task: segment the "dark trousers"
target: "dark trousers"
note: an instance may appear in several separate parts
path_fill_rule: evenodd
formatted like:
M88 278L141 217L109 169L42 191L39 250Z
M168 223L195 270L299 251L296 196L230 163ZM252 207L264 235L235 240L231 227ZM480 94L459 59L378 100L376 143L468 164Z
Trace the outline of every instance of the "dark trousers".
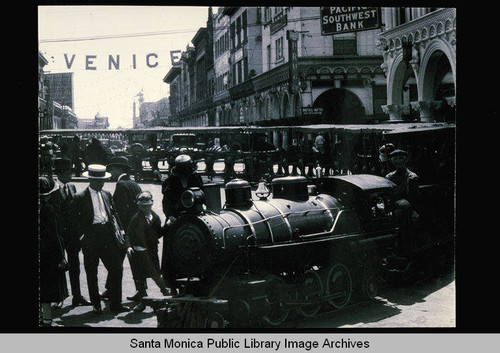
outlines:
M93 305L100 304L100 298L98 284L98 268L100 259L108 272L109 280L109 293L111 305L117 305L121 304L122 298L123 257L123 251L118 246L115 241L111 225L107 224L104 225L92 225L90 229L85 235L82 241L82 250L84 258L84 266L86 273L90 300Z
M79 254L81 250L81 245L80 244L76 245L68 245L66 248L67 257L69 268L68 273L69 271L69 276L71 289L71 293L73 298L77 298L81 297L80 276L80 265Z
M105 287L108 291L110 288L110 276L109 272L106 279ZM119 249L121 250L118 251L121 251L121 257L122 267L126 254L126 250Z

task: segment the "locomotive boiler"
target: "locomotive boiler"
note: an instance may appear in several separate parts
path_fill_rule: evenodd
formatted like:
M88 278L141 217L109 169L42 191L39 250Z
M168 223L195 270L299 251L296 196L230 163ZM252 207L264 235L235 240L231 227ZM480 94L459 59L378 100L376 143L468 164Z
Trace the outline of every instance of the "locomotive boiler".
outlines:
M198 189L190 189L183 194L182 203L186 211L172 226L164 240L166 248L166 276L182 288L182 295L164 300L175 305L183 304L183 313L188 301L193 307L203 305L208 326L222 326L227 320L233 324L246 325L257 322L268 326L279 326L292 310L307 318L316 315L324 304L340 309L348 304L353 292L357 290L373 298L377 289L377 274L387 250L397 236L397 227L393 216L391 195L393 184L387 179L372 175L346 175L321 179L321 185L309 185L306 177L285 177L273 179L270 194L258 193L259 199L253 200L249 182L238 179L228 182L225 187L225 205L219 213L204 209L204 193ZM171 325L173 310L166 310L171 315L159 320L159 325Z

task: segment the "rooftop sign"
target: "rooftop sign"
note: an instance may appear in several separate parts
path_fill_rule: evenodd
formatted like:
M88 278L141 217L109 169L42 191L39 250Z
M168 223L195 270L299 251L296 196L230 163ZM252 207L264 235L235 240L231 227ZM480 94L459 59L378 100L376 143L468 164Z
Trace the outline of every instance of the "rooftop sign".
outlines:
M326 35L359 31L381 28L381 14L380 7L321 7L321 29L322 35Z

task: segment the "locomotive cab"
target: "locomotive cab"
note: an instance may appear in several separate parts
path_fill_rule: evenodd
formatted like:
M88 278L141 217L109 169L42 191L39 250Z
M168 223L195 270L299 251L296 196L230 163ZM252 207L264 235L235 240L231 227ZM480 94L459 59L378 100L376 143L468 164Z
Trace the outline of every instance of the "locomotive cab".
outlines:
M333 195L347 210L351 210L357 217L360 223L361 230L367 232L389 231L397 228L395 222L393 210L392 190L395 184L385 178L373 175L365 174L357 174L355 175L347 175L322 178L322 185L323 192Z

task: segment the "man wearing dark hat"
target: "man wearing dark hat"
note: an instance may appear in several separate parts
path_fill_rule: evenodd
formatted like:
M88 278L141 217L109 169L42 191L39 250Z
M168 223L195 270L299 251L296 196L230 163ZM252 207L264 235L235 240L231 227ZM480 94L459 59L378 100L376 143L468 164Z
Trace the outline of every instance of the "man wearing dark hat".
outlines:
M79 237L75 235L71 225L69 208L76 192L76 188L74 184L70 182L72 177L72 160L65 158L58 158L54 160L54 170L57 177L56 184L58 187L58 191L51 200L59 216L60 222L60 232L67 255L69 267L69 274L71 289L73 306L86 305L92 304L84 298L81 293L80 282L80 267L79 254L81 250L81 243Z
M400 243L401 249L404 253L408 253L414 244L413 235L411 230L411 226L418 218L418 214L413 210L412 205L414 205L418 196L419 184L419 179L418 175L407 168L406 166L408 155L406 151L400 149L396 149L388 155L391 163L396 170L386 175L386 178L397 184L393 190L393 198L395 202L395 215L400 227L401 238Z
M117 182L115 190L113 194L113 198L120 221L125 230L126 230L131 219L138 211L138 207L136 201L137 195L139 195L142 190L136 181L131 179L129 173L131 167L127 157L123 156L115 156L110 159L110 161L107 165L107 169L111 175L111 179ZM143 286L134 279L135 285L137 290L135 294L127 299L130 300L139 301L142 296L138 288L143 288ZM122 256L122 262L124 259L127 252L123 249ZM107 291L104 291L101 295L105 298L107 298ZM106 283L106 288L108 288L109 280Z
M126 312L130 309L122 305L123 252L116 240L111 218L117 214L111 193L103 189L104 184L112 175L106 171L106 166L97 164L89 164L87 170L82 175L89 179L89 186L75 195L70 207L74 228L77 232L77 236L82 236L82 249L90 299L93 306L93 313L102 314L101 299L98 286L98 270L99 260L101 260L109 274L109 288L110 310L114 312Z
M193 187L200 187L201 189L203 183L200 175L196 173L197 168L196 164L189 155L181 154L175 158L173 166L169 175L162 185L162 194L163 192L162 206L166 219L172 222L180 215L181 211L183 211L181 201L181 194L187 189Z
M175 158L174 165L171 169L171 173L162 184L162 191L163 195L162 202L162 209L166 217L166 220L164 228L164 233L167 233L171 225L182 212L184 210L181 201L181 196L184 191L192 187L197 187L201 188L203 184L201 176L196 172L197 168L196 164L189 155L181 154ZM164 236L162 258L162 271L166 280L169 280L168 275L168 271L166 268L166 236ZM171 279L169 283L173 283Z

